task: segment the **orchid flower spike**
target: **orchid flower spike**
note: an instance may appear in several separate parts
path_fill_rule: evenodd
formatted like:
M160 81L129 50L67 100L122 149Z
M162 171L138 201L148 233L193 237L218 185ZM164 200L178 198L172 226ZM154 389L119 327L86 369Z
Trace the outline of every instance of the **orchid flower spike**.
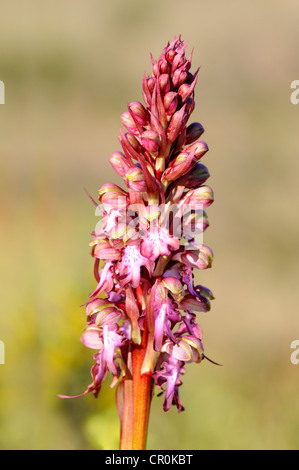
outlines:
M91 255L94 259L95 287L86 306L86 325L82 337L83 344L94 351L95 363L91 370L92 382L80 396L91 392L96 398L107 375L112 376L112 386L117 385L117 406L120 417L122 434L130 427L126 406L134 404L133 426L137 418L142 388L146 382L149 403L155 386L164 396L163 410L168 411L173 404L180 412L184 409L178 394L187 363L199 363L205 358L201 329L197 322L197 316L209 310L213 294L208 288L194 284L194 269L202 270L212 267L213 251L201 240L208 225L206 209L214 200L213 189L205 184L210 175L206 167L200 162L209 150L207 144L201 140L204 129L199 122L187 123L195 107L195 89L198 78L198 69L191 74L191 57L184 56L187 46L179 37L168 43L158 60L152 59L152 74L143 76L142 87L144 103L136 101L129 103L121 118L124 129L120 130L119 140L122 148L111 155L110 163L121 179L121 186L108 182L100 188L98 198L102 216L101 225L92 233ZM133 381L133 392L130 396L128 380Z

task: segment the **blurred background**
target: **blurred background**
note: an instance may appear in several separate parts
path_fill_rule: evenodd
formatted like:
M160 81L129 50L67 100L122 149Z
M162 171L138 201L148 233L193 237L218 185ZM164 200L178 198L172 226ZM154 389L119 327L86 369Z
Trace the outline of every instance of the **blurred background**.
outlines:
M211 270L197 273L197 281L209 287L215 296L210 313L199 315L206 355L223 365L219 367L205 361L199 365L187 365L180 394L186 412L178 414L175 408L165 414L162 409L163 397L153 397L147 449L299 449L299 366L291 363L291 342L299 338L298 295L299 239L298 202L298 143L299 107L290 102L291 82L299 78L298 47L299 33L298 26L299 4L294 0L265 2L166 0L159 1L121 0L55 0L48 2L33 0L2 0L0 8L0 78L5 84L5 105L0 105L1 281L0 339L5 345L5 364L0 366L0 449L118 449L119 430L114 395L108 380L97 401L91 396L69 401L56 398L55 394L78 394L90 383L92 353L79 342L85 322L84 304L95 286L89 248L90 234L98 220L83 187L94 197L104 182L122 183L109 164L110 153L121 149L118 140L121 114L131 100L142 100L141 83L144 71L150 74L150 51L156 59L167 43L180 34L189 43L188 54L194 46L192 71L201 66L195 97L196 105L192 120L201 122L206 130L204 137L210 149L203 159L211 174L209 182L215 193L215 202L208 210L210 225L203 241L214 250L215 260Z

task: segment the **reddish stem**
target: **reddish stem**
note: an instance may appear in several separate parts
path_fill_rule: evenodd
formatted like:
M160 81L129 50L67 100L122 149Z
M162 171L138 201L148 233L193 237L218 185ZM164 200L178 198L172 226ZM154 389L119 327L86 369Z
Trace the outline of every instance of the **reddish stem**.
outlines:
M145 450L146 446L149 417L152 393L152 380L151 373L141 374L142 367L147 348L148 338L148 331L146 322L144 322L144 329L141 333L141 345L133 344L132 351L128 358L127 371L122 392L123 402L121 426L121 431L120 450ZM142 310L142 289L140 285L136 290L137 303L141 312Z
M141 374L141 370L146 351L148 334L145 326L142 337L142 342L140 346L134 346L132 357L133 367L133 404L134 408L133 421L133 450L145 450L146 446L147 434L152 391L152 379L151 374Z
M133 432L133 392L132 369L132 355L130 352L128 356L127 371L126 376L123 382L122 391L122 407L121 429L120 440L120 450L132 450Z

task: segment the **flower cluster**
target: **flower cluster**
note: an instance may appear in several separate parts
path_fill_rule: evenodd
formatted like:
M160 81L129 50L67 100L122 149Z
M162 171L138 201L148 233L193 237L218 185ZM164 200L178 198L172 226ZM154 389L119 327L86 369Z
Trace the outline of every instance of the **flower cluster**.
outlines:
M112 386L126 373L128 352L132 346L140 344L143 330L147 329L147 346L141 374L150 374L159 390L165 393L164 411L175 404L179 411L183 410L179 395L180 377L185 371L185 364L191 362L200 363L204 357L201 329L196 322L196 312L207 312L210 308L210 300L214 298L210 290L193 282L193 270L210 268L213 255L211 249L196 240L196 234L201 233L208 227L208 220L205 210L213 201L213 191L205 183L209 176L208 170L200 161L208 150L207 144L199 139L204 131L202 125L197 122L186 125L195 105L194 92L199 72L190 73L192 53L188 59L185 54L187 45L179 37L167 45L157 61L152 58L152 76L144 75L142 84L144 103L136 101L129 103L128 108L120 117L125 130L121 129L119 138L122 150L111 154L110 163L123 180L126 190L113 183L104 184L99 191L99 205L102 214L101 225L92 234L91 253L95 261L94 269L97 285L86 305L87 324L82 336L83 344L97 351L94 356L95 363L91 371L93 381L82 395L92 392L96 398L108 371L113 377Z

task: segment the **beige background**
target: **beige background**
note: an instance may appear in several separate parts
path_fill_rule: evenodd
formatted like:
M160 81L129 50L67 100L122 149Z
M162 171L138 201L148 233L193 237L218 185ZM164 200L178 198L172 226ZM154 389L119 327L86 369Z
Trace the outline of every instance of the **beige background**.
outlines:
M215 191L215 204L208 209L210 225L203 241L214 249L215 259L212 270L196 274L198 281L211 289L215 296L210 313L198 315L203 330L206 355L224 365L218 368L207 362L187 367L181 394L186 411L180 414L174 409L167 413L162 411L162 398L154 398L148 443L149 449L297 449L299 445L299 367L290 363L291 342L299 337L298 300L298 139L299 107L290 102L291 82L299 78L298 47L299 2L274 0L270 2L232 0L196 1L84 0L23 1L3 0L0 7L0 78L5 84L6 105L0 105L1 245L1 298L0 339L5 343L6 365L0 365L0 443L1 449L116 449L118 444L118 423L114 402L114 392L107 383L97 401L91 396L73 402L56 399L55 393L81 393L90 381L89 370L92 364L92 352L83 347L79 340L85 320L83 304L95 286L88 244L96 221L94 209L84 192L84 186L95 197L100 186L107 181L121 183L107 161L111 153L118 150L119 117L129 101L141 99L141 81L144 70L150 73L150 52L157 58L167 43L180 33L189 44L188 53L194 46L193 71L200 65L193 120L202 122L206 130L204 137L210 149L203 160L212 174L209 183Z

